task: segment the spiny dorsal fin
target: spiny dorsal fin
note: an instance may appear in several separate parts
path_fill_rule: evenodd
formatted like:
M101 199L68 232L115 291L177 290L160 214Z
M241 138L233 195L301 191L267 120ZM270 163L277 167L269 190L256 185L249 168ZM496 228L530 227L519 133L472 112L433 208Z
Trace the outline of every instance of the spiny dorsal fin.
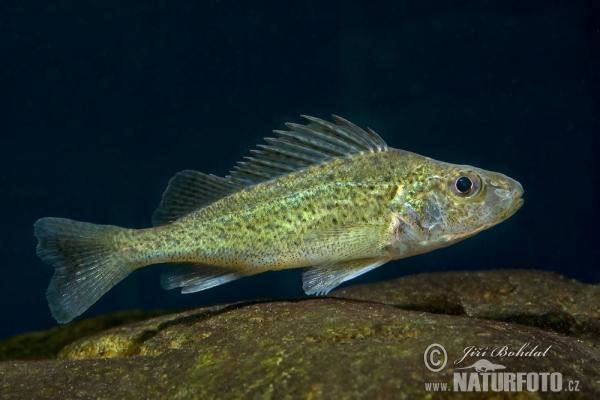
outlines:
M252 185L288 174L300 171L311 166L323 164L333 159L372 152L378 152L387 150L387 144L372 130L365 131L345 119L334 115L333 119L335 123L308 116L303 116L308 122L307 126L287 122L288 131L274 131L278 138L264 138L270 145L259 145L260 150L253 150L254 157L246 157L247 161L239 162L228 178L245 185Z
M239 183L228 179L206 174L191 170L185 170L178 173L171 179L158 208L154 213L152 219L152 225L155 226L168 224L192 212L200 209L245 187Z
M170 181L161 203L152 218L153 226L168 224L190 213L200 209L243 188L303 170L312 166L323 164L333 159L348 157L359 154L387 151L387 144L372 130L365 131L341 117L333 116L334 123L308 116L303 116L308 122L307 126L287 122L288 131L274 131L278 138L265 138L269 145L259 145L259 150L251 150L255 157L245 157L246 161L240 162L227 178L223 178L190 170L183 171L175 175Z

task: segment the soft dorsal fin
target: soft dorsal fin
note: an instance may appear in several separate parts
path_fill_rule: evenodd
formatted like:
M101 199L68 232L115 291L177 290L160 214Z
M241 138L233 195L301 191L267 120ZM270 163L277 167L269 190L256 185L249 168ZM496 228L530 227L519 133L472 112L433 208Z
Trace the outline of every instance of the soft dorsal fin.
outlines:
M239 162L234 171L230 172L230 176L223 178L190 170L183 171L175 175L170 181L161 203L153 215L152 222L154 226L168 224L192 212L200 209L243 188L283 176L301 171L312 166L323 164L331 160L361 154L379 152L387 150L387 144L372 130L365 131L341 117L333 116L334 123L308 116L302 117L309 122L306 126L287 122L288 131L274 131L278 138L265 138L269 145L259 145L259 150L251 150L255 157L245 157L246 161Z
M288 131L274 131L278 138L264 138L270 145L259 145L260 150L251 150L255 157L246 157L247 161L239 162L228 178L245 185L252 185L302 170L311 166L323 164L333 159L347 157L354 155L387 150L387 146L381 137L371 130L365 131L348 121L338 116L333 116L334 123L308 116L302 117L309 122L306 126L287 122Z
M153 215L152 220L153 226L164 225L172 222L190 213L206 206L243 188L244 186L229 179L214 176L191 170L185 170L176 174L170 181L159 206Z

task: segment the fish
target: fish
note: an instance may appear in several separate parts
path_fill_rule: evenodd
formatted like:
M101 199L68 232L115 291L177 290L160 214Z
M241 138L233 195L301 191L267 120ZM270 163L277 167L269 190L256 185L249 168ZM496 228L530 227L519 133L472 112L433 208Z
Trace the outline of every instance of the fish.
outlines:
M302 274L303 288L307 295L325 295L339 285L391 261L424 253L454 244L506 220L523 205L523 188L518 182L502 174L466 165L451 164L390 147L373 129L364 130L335 114L332 122L304 115L305 124L287 123L287 131L275 130L276 138L268 138L225 177L188 170L177 173L170 181L157 210L152 214L152 228L134 229L49 217L38 219L33 226L38 241L36 252L40 259L55 269L46 293L50 311L58 323L67 323L83 313L105 293L135 270L152 264L166 264L160 282L165 289L181 288L181 293L193 293L266 271L306 267Z

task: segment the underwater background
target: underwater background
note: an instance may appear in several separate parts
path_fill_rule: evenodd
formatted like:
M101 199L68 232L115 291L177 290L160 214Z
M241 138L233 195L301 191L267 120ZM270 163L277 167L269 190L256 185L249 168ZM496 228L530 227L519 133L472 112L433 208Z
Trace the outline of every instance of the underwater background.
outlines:
M519 181L525 189L523 208L507 221L459 244L416 257L393 262L351 281L344 286L389 279L422 272L521 268L552 271L586 283L600 283L598 146L600 130L600 1L567 1L309 1L297 2L169 1L122 2L104 1L43 3L3 2L0 6L0 188L2 195L0 307L0 338L55 326L44 296L53 270L36 257L33 224L40 217L52 216L132 228L146 228L168 182L175 173L188 168L224 176L274 129L284 129L284 122L301 122L300 113L327 119L334 113L379 133L389 145L444 161L471 165L503 173ZM80 319L127 309L178 309L248 299L303 297L300 269L256 275L195 294L183 295L160 288L160 265L137 270L100 299Z

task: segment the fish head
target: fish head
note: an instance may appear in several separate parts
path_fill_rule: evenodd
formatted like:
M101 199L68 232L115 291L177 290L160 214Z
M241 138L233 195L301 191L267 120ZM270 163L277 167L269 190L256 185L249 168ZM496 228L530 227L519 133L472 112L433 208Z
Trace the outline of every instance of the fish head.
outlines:
M402 193L401 212L396 214L396 240L397 256L402 257L428 252L437 248L445 247L472 236L505 220L514 214L523 205L523 189L519 182L502 174L470 166L449 164L430 160L431 164L425 168L420 168L418 184L411 185L411 191Z

